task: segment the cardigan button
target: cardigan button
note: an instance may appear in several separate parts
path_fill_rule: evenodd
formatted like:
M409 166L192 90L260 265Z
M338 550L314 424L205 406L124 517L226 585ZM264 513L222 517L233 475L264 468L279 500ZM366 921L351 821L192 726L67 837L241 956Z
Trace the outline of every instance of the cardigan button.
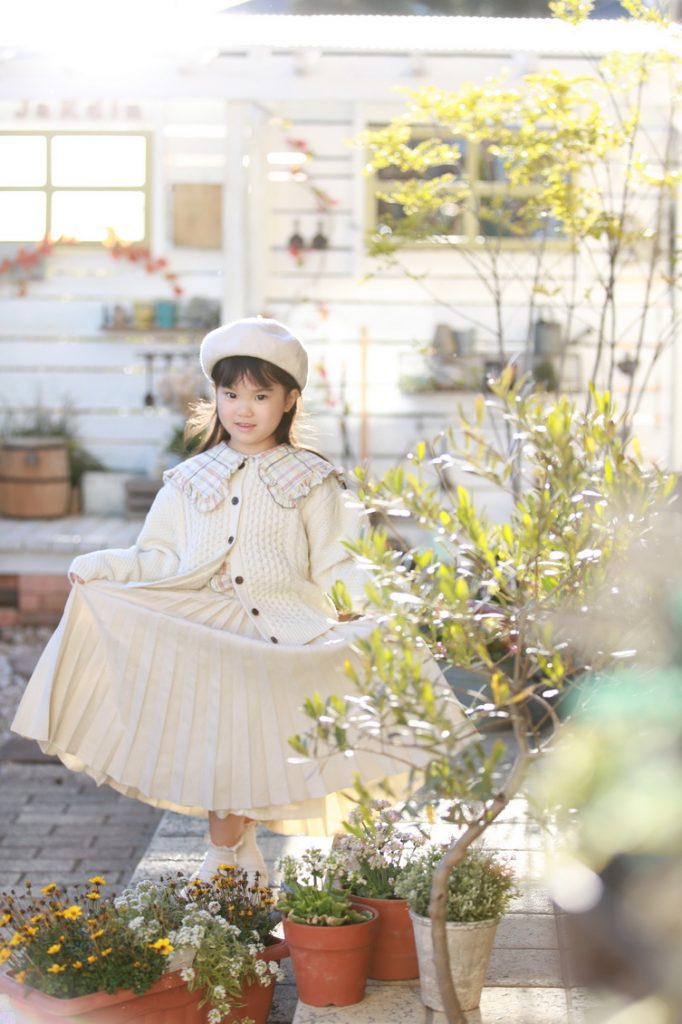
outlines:
M228 544L230 544L234 543L234 536L229 536L228 539Z
M237 584L241 584L245 581L241 575L235 577L235 581L233 581Z
M277 643L279 642L277 638L273 636L270 637L271 642L276 644Z
M231 503L236 506L239 502L239 498L235 496L231 499Z
M256 608L252 608L251 611L252 615L256 616L260 614L259 611L260 610Z
M244 468L246 464L246 461L243 461L239 464L238 469L240 470Z

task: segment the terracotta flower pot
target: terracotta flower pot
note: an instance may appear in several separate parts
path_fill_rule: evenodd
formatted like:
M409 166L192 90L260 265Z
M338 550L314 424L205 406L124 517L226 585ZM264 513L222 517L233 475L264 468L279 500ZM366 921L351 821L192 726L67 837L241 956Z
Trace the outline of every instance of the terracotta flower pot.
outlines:
M263 986L256 982L245 985L243 992L244 1002L242 1006L236 1007L224 1018L222 1024L239 1024L245 1018L250 1018L257 1024L266 1024L273 1002L275 987L275 979L269 986ZM288 943L282 939L278 939L258 954L258 958L269 961L279 961L289 955ZM211 1008L207 1006L202 1009L207 1011ZM187 1024L196 1024L192 1021Z
M363 1001L372 947L378 927L378 913L369 907L370 918L364 922L333 927L318 926L296 923L283 918L284 933L289 946L299 997L303 1003L314 1006L347 1006Z
M372 979L387 981L407 980L419 977L419 969L413 927L409 912L407 901L402 899L381 899L362 897L353 895L351 902L361 908L370 907L377 911L379 918L378 930L371 956L368 977Z
M70 1024L125 1024L133 1020L140 1024L204 1024L209 1007L198 1008L201 992L190 992L178 973L167 973L140 996L129 990L120 990L112 994L98 992L68 999L54 997L20 985L6 973L0 973L0 990L9 996L19 1024L57 1024L61 1021Z
M198 1007L203 994L201 990L190 992L178 972L167 973L146 992L139 996L129 990L120 990L113 994L99 992L70 999L56 998L19 984L7 973L0 972L0 991L9 996L19 1024L120 1024L135 1021L139 1024L206 1024L210 1005ZM271 1008L275 986L275 981L267 987L254 982L244 986L244 1005L234 1008L222 1024L238 1024L245 1018L252 1018L256 1024L265 1024ZM279 961L290 954L285 940L277 939L257 956L261 959Z

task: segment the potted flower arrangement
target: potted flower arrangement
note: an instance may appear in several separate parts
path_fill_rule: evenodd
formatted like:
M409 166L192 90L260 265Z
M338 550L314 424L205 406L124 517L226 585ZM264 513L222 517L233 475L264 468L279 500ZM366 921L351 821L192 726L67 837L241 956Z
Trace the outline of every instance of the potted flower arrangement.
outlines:
M272 1005L275 982L283 977L279 962L289 954L287 941L272 935L272 929L279 916L274 910L275 899L269 887L249 884L248 873L223 864L210 882L191 881L182 890L184 904L180 921L169 933L169 938L180 955L180 975L190 990L203 993L198 1007L209 1005L208 1024L236 1024L244 1019L260 1024L265 1024Z
M417 828L398 825L401 815L385 800L376 800L352 810L345 825L346 834L335 840L334 850L340 869L337 876L340 886L352 894L354 905L374 907L379 916L378 934L372 951L368 977L380 980L405 980L416 978L419 972L414 934L407 901L396 894L396 884L418 849L427 842L427 837Z
M237 1008L246 1003L257 1024L264 1024L272 997L271 986L280 973L276 958L269 959L261 937L272 925L272 892L252 887L232 869L226 869L210 883L196 890L182 878L142 883L118 896L103 897L104 878L92 876L87 887L62 888L53 883L34 893L29 883L24 896L6 892L0 896L0 963L6 965L0 975L0 990L8 994L19 1013L49 1024L64 1019L99 1024L124 1024L133 1018L143 1024L215 1024L224 1019L233 1024L244 1017ZM251 988L261 988L270 996L265 1014L255 1015L250 1006ZM184 969L177 971L173 959L183 953Z
M289 946L299 997L303 1003L315 1006L346 1006L360 1002L364 997L372 945L378 924L377 912L369 908L359 908L353 905L350 895L337 887L335 877L338 866L333 854L325 855L318 848L311 848L298 859L290 856L282 858L278 865L283 874L284 890L277 905L284 915L283 922L284 934Z
M478 1007L499 920L516 892L512 870L493 855L482 850L470 848L463 861L450 873L448 880L446 910L446 931L453 984L463 1011ZM425 1005L436 1010L444 1010L435 972L430 913L433 873L448 848L429 843L407 866L396 884L396 892L408 901L415 934L419 966L421 998Z

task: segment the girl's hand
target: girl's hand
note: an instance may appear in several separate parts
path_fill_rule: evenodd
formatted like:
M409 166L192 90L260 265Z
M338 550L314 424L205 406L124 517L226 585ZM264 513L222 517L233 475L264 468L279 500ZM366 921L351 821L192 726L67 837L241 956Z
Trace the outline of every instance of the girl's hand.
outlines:
M85 584L86 581L81 578L80 576L75 573L69 573L69 579L72 584Z

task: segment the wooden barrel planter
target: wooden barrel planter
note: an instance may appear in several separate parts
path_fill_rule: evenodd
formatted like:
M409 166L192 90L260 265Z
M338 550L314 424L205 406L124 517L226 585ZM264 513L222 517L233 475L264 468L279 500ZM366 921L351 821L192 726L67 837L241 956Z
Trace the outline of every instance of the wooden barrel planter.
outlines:
M18 437L5 439L0 450L0 510L4 516L19 518L52 518L67 515L70 509L71 491L67 446L64 438Z

